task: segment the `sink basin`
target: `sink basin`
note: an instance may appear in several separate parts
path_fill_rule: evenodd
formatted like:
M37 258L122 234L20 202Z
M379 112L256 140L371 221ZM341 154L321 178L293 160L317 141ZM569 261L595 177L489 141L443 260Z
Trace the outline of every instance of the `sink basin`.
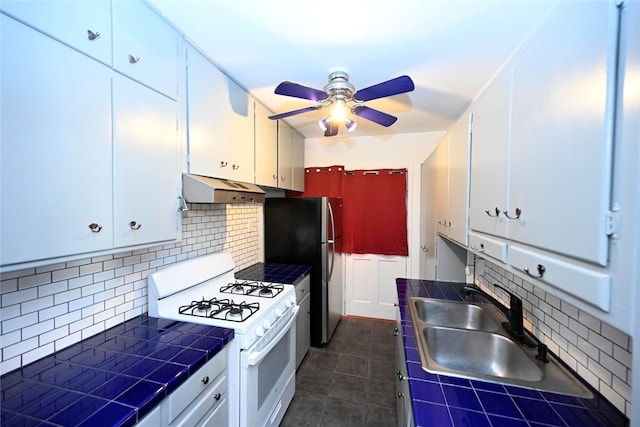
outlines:
M493 306L485 304L474 304L461 302L441 300L416 298L411 298L411 304L414 306L417 317L425 323L433 325L465 329L478 330L493 332L498 331L501 327L488 313Z
M523 380L524 381L539 381L543 379L542 371L524 352L520 345L508 338L498 334L437 327L425 327L423 333L429 354L432 360L443 368L448 369L452 372L468 372L480 375Z
M493 304L475 303L411 297L408 302L409 311L412 322L423 370L433 373L505 384L575 396L583 398L593 398L591 391L584 385L549 352L547 363L536 359L537 349L527 347L514 341L501 325L508 319Z

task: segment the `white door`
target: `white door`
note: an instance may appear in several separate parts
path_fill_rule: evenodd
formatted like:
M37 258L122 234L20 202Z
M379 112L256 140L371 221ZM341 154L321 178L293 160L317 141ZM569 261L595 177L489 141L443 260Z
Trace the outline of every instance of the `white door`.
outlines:
M436 238L436 201L435 197L436 181L435 155L431 155L421 166L421 187L420 212L420 279L435 280L436 254L435 246Z
M350 315L391 320L395 319L395 304L397 300L396 278L407 277L407 258L399 256L389 256L365 254L346 254L346 314Z

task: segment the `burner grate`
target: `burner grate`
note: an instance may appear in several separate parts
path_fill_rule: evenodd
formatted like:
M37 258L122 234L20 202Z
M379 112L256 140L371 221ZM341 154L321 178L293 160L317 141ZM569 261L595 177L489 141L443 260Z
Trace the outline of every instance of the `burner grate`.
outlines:
M267 284L256 281L246 281L242 282L230 283L221 287L219 292L228 294L249 295L266 298L273 298L279 294L284 289L284 285L280 284Z
M207 300L203 297L201 301L192 301L191 304L180 306L178 310L180 314L188 315L197 317L201 317L239 322L245 321L252 315L259 310L259 302L250 303L242 302L236 304L233 300L225 299L220 300L216 298Z

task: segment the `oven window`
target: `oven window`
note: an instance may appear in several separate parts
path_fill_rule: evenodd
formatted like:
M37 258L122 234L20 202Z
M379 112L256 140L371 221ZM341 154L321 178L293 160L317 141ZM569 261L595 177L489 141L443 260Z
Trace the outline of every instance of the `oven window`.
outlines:
M285 370L290 360L290 336L291 332L289 331L261 362L258 367L258 408L261 408L264 401L270 394Z

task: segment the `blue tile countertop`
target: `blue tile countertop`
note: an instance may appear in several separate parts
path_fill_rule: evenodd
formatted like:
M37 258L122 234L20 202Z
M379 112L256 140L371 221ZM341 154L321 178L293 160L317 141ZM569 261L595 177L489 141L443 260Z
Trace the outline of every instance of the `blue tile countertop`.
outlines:
M5 375L0 380L0 423L3 427L18 426L130 426L140 420L199 368L216 355L233 337L233 330L229 329L154 318L142 315L121 324Z
M237 279L246 280L270 282L289 284L295 284L311 271L312 267L307 265L303 265L276 263L258 263L234 273Z
M416 426L472 426L477 427L490 426L494 427L545 426L581 427L628 426L630 421L590 386L595 398L586 399L475 380L471 380L427 373L422 368L407 304L408 297L426 297L453 300L463 300L460 290L463 284L448 283L408 279L396 279L400 313L411 395L414 420Z

